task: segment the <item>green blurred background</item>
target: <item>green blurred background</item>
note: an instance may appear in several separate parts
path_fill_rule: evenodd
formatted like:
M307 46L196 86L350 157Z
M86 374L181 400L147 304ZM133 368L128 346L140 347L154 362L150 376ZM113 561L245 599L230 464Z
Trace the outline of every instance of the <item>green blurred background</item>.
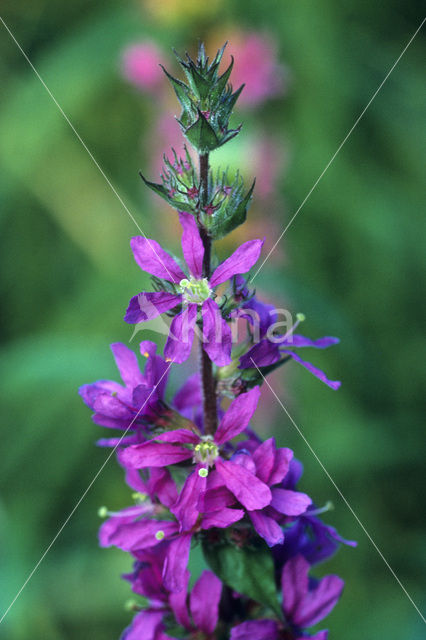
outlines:
M420 608L425 601L425 541L422 529L424 458L422 395L422 317L424 254L421 250L425 100L423 78L424 48L420 33L285 236L276 258L266 264L256 283L265 296L309 317L302 331L311 336L340 335L341 346L313 357L316 363L344 384L334 393L296 366L273 379L273 384L318 455ZM103 434L77 396L79 384L116 375L108 343L129 340L131 333L121 318L130 296L148 284L127 248L136 227L1 24L0 172L2 341L1 346L2 439L0 517L0 609L4 611L109 453L92 445ZM287 68L286 93L237 115L246 123L239 140L229 144L229 162L245 156L244 142L266 134L277 142L286 157L276 181L276 202L254 201L247 237L259 224L271 244L297 208L422 19L420 2L391 0L386 3L322 0L237 0L203 3L193 0L147 2L8 0L2 3L2 16L147 235L177 243L168 212L143 189L136 172L142 168L150 176L161 155L152 131L158 105L152 95L140 93L121 78L120 59L125 46L148 38L162 49L172 71L175 67L169 48L191 49L199 36L215 45L239 33L258 31L276 42L279 62ZM0 637L14 640L117 639L130 618L122 606L131 593L118 576L130 566L126 554L97 548L98 506L119 509L130 501L120 470L111 459L0 627ZM317 572L341 573L347 584L343 599L327 621L331 639L413 640L423 638L423 622L283 412L268 399L278 442L292 447L305 464L303 487L321 505L331 498L336 508L324 517L346 537L360 540L358 550L346 548ZM264 405L256 424L269 434ZM171 119L178 109L169 93Z

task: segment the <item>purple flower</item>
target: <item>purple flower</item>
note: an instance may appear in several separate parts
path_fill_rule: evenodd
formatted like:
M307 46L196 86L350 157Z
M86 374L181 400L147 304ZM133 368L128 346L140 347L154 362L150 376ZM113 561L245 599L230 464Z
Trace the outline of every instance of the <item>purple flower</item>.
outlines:
M137 442L141 440L146 417L151 417L156 414L163 399L167 382L169 365L161 357L156 355L156 344L150 341L142 341L140 345L140 351L147 359L144 375L140 371L136 355L125 345L121 343L112 343L111 348L124 385L108 380L102 380L80 387L79 392L84 402L95 412L92 418L96 424L110 428L127 430L132 422L131 430L133 434L124 442ZM98 443L114 446L120 439L112 439L102 440Z
M259 240L248 241L242 245L227 259L216 268L209 279L203 277L202 267L204 254L204 249L195 218L189 213L179 213L180 219L183 228L182 248L189 274L184 273L175 260L154 241L138 236L131 239L131 247L136 261L140 268L153 276L172 283L176 292L162 291L142 293L131 299L125 317L126 322L133 324L151 319L182 304L182 309L173 319L164 352L167 359L180 363L189 357L194 337L195 327L200 311L203 325L203 338L204 348L210 357L219 367L231 363L231 331L214 299L214 288L237 274L246 273L258 260L263 242Z
M255 449L251 456L239 450L231 459L235 464L240 466L270 488L271 498L269 503L260 508L248 510L248 514L256 531L271 547L284 543L284 534L280 522L282 515L294 517L304 513L312 502L311 498L304 493L284 488L283 481L289 470L293 452L286 448L276 448L274 439L270 438ZM209 484L206 492L200 496L199 505L199 511L206 513L213 509L228 507L235 504L235 498L224 483L209 477Z
M337 603L341 595L344 583L337 575L328 575L320 580L315 580L308 577L310 566L303 556L299 555L286 562L282 572L282 591L283 597L282 606L285 619L285 625L271 620L262 620L246 622L233 628L230 635L231 640L279 640L282 636L281 631L286 632L285 637L289 640L300 640L307 637L316 640L326 640L328 631L321 631L313 636L305 633L305 629L315 625L328 615Z
M341 381L333 381L328 379L325 373L310 363L303 360L294 349L309 347L320 349L325 349L339 342L338 338L328 336L313 340L298 334L293 334L296 328L304 318L302 314L298 314L297 320L293 327L284 335L270 334L277 317L271 309L270 305L265 305L253 298L249 303L259 316L260 320L260 340L245 354L240 359L239 369L244 369L257 367L261 368L276 363L283 359L291 358L303 366L316 377L333 389L339 389Z
M311 565L317 564L331 557L338 549L341 543L352 547L356 547L357 543L351 540L347 540L341 537L335 528L322 522L315 514L319 511L312 505L306 512L300 515L291 526L286 529L285 541L282 546L274 548L274 556L277 563L280 566L290 558L301 553Z
M210 638L216 627L218 622L219 612L219 605L222 589L222 584L219 578L210 571L204 570L200 577L195 583L189 598L189 610L188 612L187 593L187 589L186 584L182 591L176 594L170 595L170 603L177 622L187 631L191 633L196 633L196 637L201 639ZM189 579L189 572L187 572L187 579Z
M125 576L132 584L133 591L146 597L150 602L148 608L137 614L121 639L142 640L174 640L170 635L163 635L165 629L164 620L165 616L173 616L177 623L190 634L195 634L201 640L209 640L217 625L219 614L219 605L222 589L222 582L211 571L204 571L194 585L188 598L187 590L190 574L186 571L182 590L178 593L169 593L162 583L157 560L154 555L148 562L137 562L133 573Z
M223 446L246 429L256 408L260 393L259 387L255 387L250 391L235 398L224 415L214 436L202 435L194 425L192 429L179 429L161 434L151 441L138 445L132 445L119 452L119 459L124 466L132 468L162 467L192 459L196 466L195 473L188 477L181 492L180 518L193 518L198 511L196 507L196 500L203 489L200 482L200 476L204 481L207 476L209 467L214 467L216 472L215 477L219 477L222 483L236 499L249 511L260 509L271 503L272 495L268 485L257 477L253 471L233 461L227 459L221 453ZM186 491L191 483L191 490ZM189 508L192 504L191 516Z

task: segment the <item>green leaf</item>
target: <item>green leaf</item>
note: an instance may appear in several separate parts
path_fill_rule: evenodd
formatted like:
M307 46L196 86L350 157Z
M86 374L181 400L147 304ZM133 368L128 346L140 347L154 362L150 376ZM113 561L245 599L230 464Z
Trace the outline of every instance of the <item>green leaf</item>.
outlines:
M282 614L275 583L273 560L270 551L262 539L258 538L248 546L240 547L226 540L219 543L211 543L206 536L203 542L203 552L206 560L210 567L224 583L236 591L272 609L281 618Z
M197 121L183 132L194 148L200 153L204 153L216 149L220 144L215 132L202 113L199 110L199 116Z

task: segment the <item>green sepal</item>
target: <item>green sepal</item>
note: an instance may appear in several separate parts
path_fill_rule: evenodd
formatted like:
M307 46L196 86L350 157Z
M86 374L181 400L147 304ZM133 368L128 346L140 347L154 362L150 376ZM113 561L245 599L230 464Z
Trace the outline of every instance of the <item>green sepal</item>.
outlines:
M187 86L182 82L170 75L161 63L160 66L163 70L172 85L178 99L181 105L184 110L192 110L192 103L189 90Z
M215 84L212 88L211 93L211 101L213 102L219 99L221 95L225 90L234 64L234 59L231 55L231 62L226 71L220 76Z
M263 540L256 536L247 544L239 547L228 538L219 542L210 542L207 535L202 544L204 557L212 570L223 582L237 592L246 596L268 607L282 619L282 613L274 577L274 565L271 552Z
M186 137L191 144L200 154L204 154L219 147L221 144L214 130L199 109L198 112L198 119L194 124L187 128L185 128L182 124L183 132Z
M265 377L274 371L279 368L291 359L291 356L287 356L276 362L270 365L259 367L259 372L257 368L239 369L238 370L240 374L239 378L246 384L247 388L253 388L251 387L262 385Z
M163 185L155 183L149 181L144 177L142 173L139 174L145 184L154 192L166 201L170 205L177 210L193 214L197 213L195 207L189 205L187 201L183 199L181 201L177 198L170 196L166 189Z

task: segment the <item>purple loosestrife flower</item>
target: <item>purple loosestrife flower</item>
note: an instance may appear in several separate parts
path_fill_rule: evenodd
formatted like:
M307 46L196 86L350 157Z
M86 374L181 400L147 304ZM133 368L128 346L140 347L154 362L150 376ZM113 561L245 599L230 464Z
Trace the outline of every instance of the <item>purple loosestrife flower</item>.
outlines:
M308 577L310 565L300 554L287 562L282 571L282 590L283 596L282 607L286 625L270 620L262 620L245 622L233 628L231 634L231 640L277 640L284 638L291 640L300 640L309 637L313 640L326 640L328 636L328 631L321 631L312 636L304 630L316 624L328 615L337 603L341 595L344 583L337 575L328 575L318 581Z
M105 427L123 430L127 430L132 422L130 437L126 438L122 443L138 442L144 439L144 433L146 426L146 419L157 415L159 408L162 403L167 383L169 366L161 357L156 355L156 344L150 341L142 341L140 345L140 351L147 359L144 375L140 371L136 355L125 345L121 343L112 343L111 348L124 385L108 380L101 380L91 384L86 384L79 388L79 392L85 404L95 412L92 418L95 423ZM118 443L119 438L99 440L98 444L109 446L114 446Z
M192 473L185 492L178 496L176 486L168 470L154 467L150 469L148 481L144 481L135 469L126 469L126 483L136 491L141 503L110 514L109 517L102 525L99 532L99 540L102 547L115 546L139 558L148 550L158 550L164 561L162 565L162 577L164 585L170 592L179 592L184 588L186 572L192 537L194 533L215 527L226 528L238 521L245 515L241 509L220 508L201 517L195 507L199 492L205 490L206 478ZM179 524L170 514L186 514ZM193 489L194 497L190 498Z
M333 381L328 379L325 373L310 363L303 360L293 349L311 347L318 349L325 349L339 342L338 338L328 336L313 340L293 332L304 318L303 314L298 314L296 322L292 328L283 335L278 335L273 332L273 326L277 321L277 312L269 305L265 305L253 297L245 306L245 308L253 310L259 318L260 340L245 353L240 359L239 369L247 369L257 367L261 368L278 362L283 359L291 358L303 366L316 377L333 389L339 389L341 381ZM244 304L243 309L238 311L244 317ZM248 319L252 322L250 315Z
M248 241L242 245L227 259L216 268L209 279L203 277L202 269L204 254L204 249L195 218L189 213L179 213L183 229L182 248L189 273L184 273L175 260L154 241L138 236L131 239L131 247L136 261L142 270L158 278L173 284L176 292L162 291L141 293L131 299L125 317L126 322L133 324L149 320L180 305L182 309L173 319L164 352L166 358L178 363L184 362L190 355L199 309L203 323L203 336L204 348L210 357L219 367L231 363L231 331L213 297L215 288L235 275L248 272L258 259L263 242L259 240Z
M182 490L181 497L184 502L182 509L184 513L188 505L184 499L189 484L193 485L187 497L192 502L198 497L203 489L196 477L206 479L209 467L214 467L224 485L246 509L251 511L263 508L271 502L272 496L269 487L250 470L228 459L221 451L228 442L245 430L256 408L260 393L259 387L255 387L250 391L234 399L222 419L214 436L202 435L194 425L192 430L180 429L163 433L151 441L138 445L132 445L119 452L119 459L123 465L132 468L162 467L192 459L196 466L195 474L188 477Z
M192 591L188 596L187 590L190 574L186 570L184 586L178 594L170 593L164 588L157 560L162 554L157 554L145 561L136 563L133 573L125 576L132 584L133 591L149 599L149 607L137 614L122 636L122 640L175 640L171 635L163 635L166 627L164 618L172 616L178 625L191 635L195 633L198 640L210 640L218 622L219 612L219 605L222 589L222 582L210 571L204 571L194 585Z
M184 531L175 519L170 520L170 512L173 508L167 509L148 500L146 504L136 505L111 514L109 519L104 522L99 533L100 546L104 547L115 546L124 551L129 552L136 558L143 558L147 551L157 551L165 557L162 566L162 581L167 590L174 593L180 592L185 586L185 580L192 538L195 533L213 528L227 528L242 518L244 514L243 510L224 508L208 514L200 519L197 511L195 522L187 517L187 527Z
M269 487L271 492L271 501L261 509L248 510L248 514L256 531L271 547L284 543L284 533L279 523L282 518L282 514L293 517L305 513L312 501L310 497L303 493L289 489L283 487L283 481L288 472L293 455L292 450L285 448L276 448L274 439L270 438L255 449L252 454L239 450L230 460L245 469ZM235 504L235 498L220 478L215 478L215 482L209 476L209 484L206 492L200 496L199 505L200 511L206 513L213 509L217 509L231 506Z

